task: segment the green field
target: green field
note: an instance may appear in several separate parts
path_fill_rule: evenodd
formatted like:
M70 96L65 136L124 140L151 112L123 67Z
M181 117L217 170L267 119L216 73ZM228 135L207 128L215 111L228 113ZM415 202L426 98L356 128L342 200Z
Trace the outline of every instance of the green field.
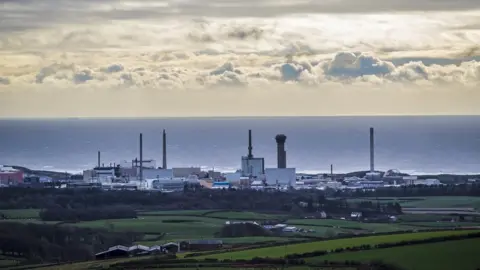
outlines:
M436 237L452 235L461 235L479 231L439 231L437 232L430 232L412 233L389 235L373 236L342 239L312 242L297 244L293 244L282 246L263 248L223 253L199 257L200 258L234 259L250 259L256 257L283 257L288 254L309 252L317 250L330 250L338 248L343 248L363 245L367 244L372 245L384 243L391 243L408 240L426 239Z
M252 237L243 237L227 238L216 238L212 237L207 239L218 240L222 240L224 244L253 244L273 242L286 242L295 240L299 239L292 237L273 237L256 236ZM167 239L162 239L158 241L148 241L148 239L144 239L147 241L141 241L137 243L139 244L149 246L157 245L162 244L169 242L176 241L174 242L179 242L187 240L201 240L199 239L171 239L165 238Z
M40 209L2 209L1 211L0 209L0 213L4 214L8 219L38 219L39 215Z
M124 231L141 232L149 234L157 234L166 233L165 239L183 239L212 238L215 232L218 232L225 222L222 220L200 217L180 216L144 216L137 219L128 219L106 220L82 222L72 224L72 226L110 229L119 232Z
M414 226L405 225L394 223L367 223L352 221L344 220L322 219L292 219L287 221L288 224L297 225L304 225L317 226L324 227L324 226L352 231L361 230L380 233L381 232L406 231L407 230L419 229Z
M211 212L211 210L171 210L167 211L163 210L165 211L141 211L140 210L139 215L160 215L177 216L202 215L208 212Z
M480 250L480 239L468 239L466 240L460 240L437 243L425 244L374 250L345 253L330 254L316 258L308 259L308 262L322 261L326 260L333 261L340 261L351 260L368 262L374 260L381 260L385 262L399 266L407 270L451 270L455 269L462 270L474 270L480 268L480 256L478 256L478 250Z
M225 219L229 219L236 220L234 219L249 220L270 220L281 219L285 218L285 215L276 215L259 213L251 212L244 212L228 211L222 212L224 211L220 212L215 212L207 214L206 216L211 217L213 217Z

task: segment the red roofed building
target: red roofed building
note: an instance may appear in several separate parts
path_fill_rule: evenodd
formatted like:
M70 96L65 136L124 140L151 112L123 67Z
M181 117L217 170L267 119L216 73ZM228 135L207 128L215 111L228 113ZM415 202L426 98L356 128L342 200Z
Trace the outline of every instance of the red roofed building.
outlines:
M2 166L0 164L0 184L11 184L22 183L23 181L24 176L22 171L14 169L15 168Z

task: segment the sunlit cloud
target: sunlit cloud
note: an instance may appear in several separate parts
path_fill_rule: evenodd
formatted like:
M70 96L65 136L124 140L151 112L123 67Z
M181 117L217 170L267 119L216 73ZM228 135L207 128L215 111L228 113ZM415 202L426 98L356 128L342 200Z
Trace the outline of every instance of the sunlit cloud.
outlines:
M285 91L299 99L324 99L335 95L341 104L340 97L347 98L353 90L360 99L363 91L367 104L375 96L385 99L390 95L407 103L419 97L424 98L423 110L404 107L404 111L384 106L372 111L351 107L333 106L329 109L305 110L300 103L290 108L300 114L413 113L480 113L480 109L471 109L467 103L477 93L480 80L480 3L476 1L436 1L432 0L408 1L351 0L329 1L261 1L180 0L172 1L56 0L36 1L4 1L0 11L0 103L0 116L41 115L47 110L32 105L22 111L14 109L12 103L45 100L48 93L57 91L66 100L93 97L102 101L89 103L89 109L54 106L47 115L123 115L167 115L176 110L163 103L170 97L174 100L194 99L190 103L206 103L213 107L203 114L245 114L245 110L218 104L236 99L257 100L256 105L265 108L252 110L259 114L278 115L291 114L267 101L277 98L278 91ZM128 110L112 106L106 92L125 97L115 97L130 102ZM150 97L159 98L158 103L168 110L145 105ZM199 110L183 109L182 115L194 115ZM441 100L451 92L450 108ZM373 88L390 94L377 94ZM430 91L437 91L439 99Z

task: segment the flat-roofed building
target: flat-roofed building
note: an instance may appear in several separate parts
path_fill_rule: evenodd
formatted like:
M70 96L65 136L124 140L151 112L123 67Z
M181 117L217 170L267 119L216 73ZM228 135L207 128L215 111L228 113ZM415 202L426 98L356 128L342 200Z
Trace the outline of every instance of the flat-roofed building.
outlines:
M0 165L0 184L9 185L14 184L18 184L23 182L24 175L22 171L15 169L11 167L3 166Z
M283 186L295 186L296 180L296 169L294 168L268 168L266 169L265 170L265 177L267 185L272 186L276 185Z

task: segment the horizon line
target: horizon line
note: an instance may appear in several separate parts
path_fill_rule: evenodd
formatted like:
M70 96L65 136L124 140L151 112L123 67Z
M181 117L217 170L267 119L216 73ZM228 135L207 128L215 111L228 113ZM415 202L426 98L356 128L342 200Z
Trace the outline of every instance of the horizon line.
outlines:
M114 120L137 119L235 119L245 119L276 118L332 118L339 117L337 118L346 117L392 117L479 117L480 114L389 114L367 115L340 114L336 115L283 115L261 116L263 115L255 116L241 116L243 115L235 116L85 116L47 117L0 117L0 120Z

